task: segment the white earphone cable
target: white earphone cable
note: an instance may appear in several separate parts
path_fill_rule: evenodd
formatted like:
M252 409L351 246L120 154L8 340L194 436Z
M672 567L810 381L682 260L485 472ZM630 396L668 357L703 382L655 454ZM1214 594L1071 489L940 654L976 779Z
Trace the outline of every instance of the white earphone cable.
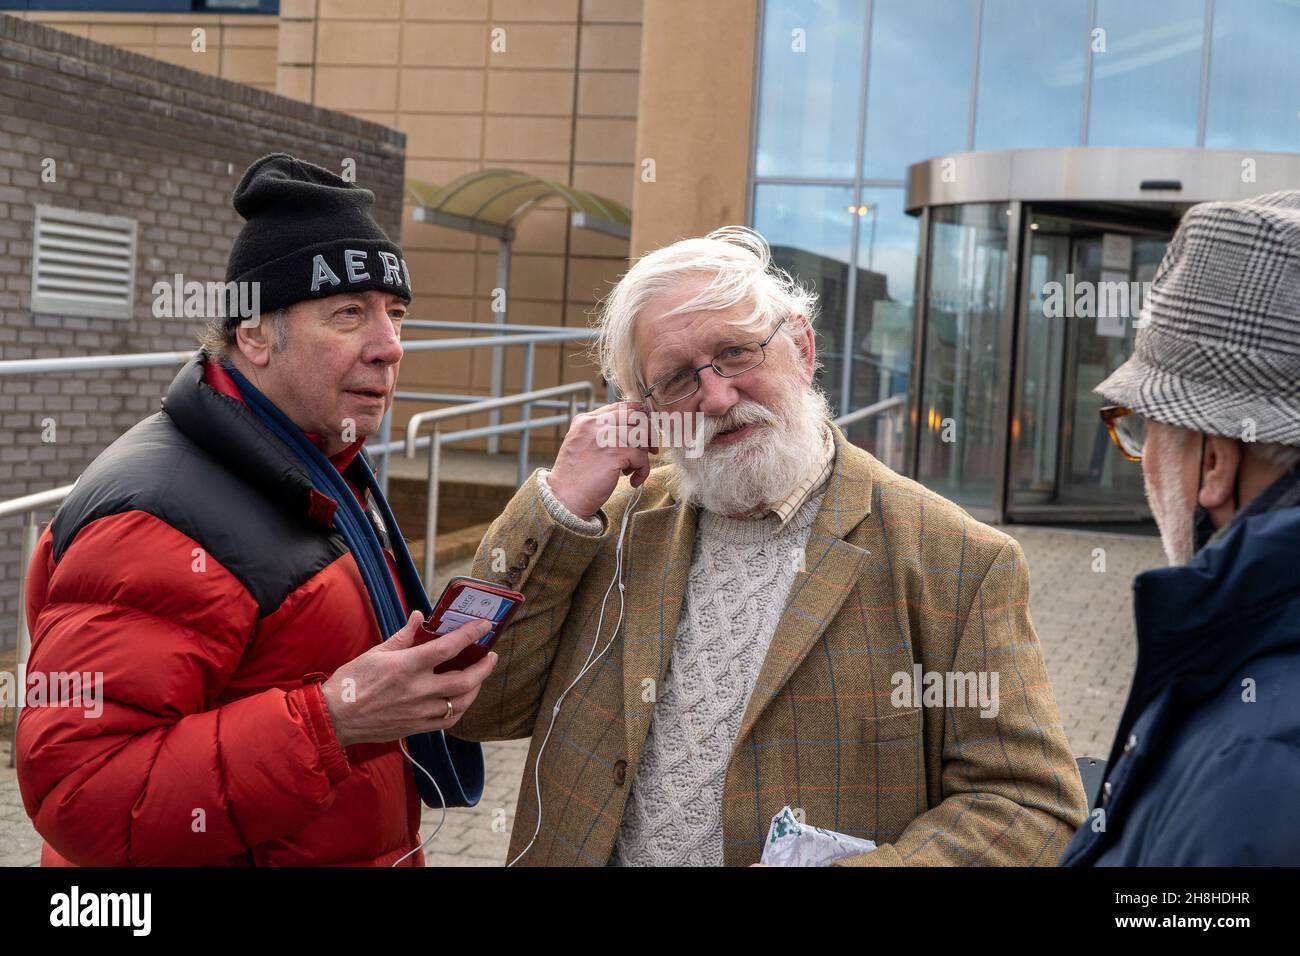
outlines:
M542 800L540 786L540 763L551 734L556 724L561 707L568 694L572 691L588 672L610 649L620 630L624 614L624 584L622 578L622 558L624 538L630 516L639 503L644 489L644 483L638 488L636 497L623 515L616 547L616 556L614 574L603 597L592 647L582 668L574 679L557 698L552 710L551 719L534 762L534 786L537 797L537 821L534 832L528 843L506 866L513 867L533 846L540 833L542 818ZM600 637L606 605L616 582L619 592L619 614L611 635L599 654L595 654Z
M431 835L418 846L413 848L393 863L391 867L396 867L418 851L425 849L438 834L446 820L447 814L447 808L445 798L435 778L422 766L412 758L407 749L404 737L399 742L400 748L405 757L416 769L425 775L434 786L441 804L441 816L438 824Z

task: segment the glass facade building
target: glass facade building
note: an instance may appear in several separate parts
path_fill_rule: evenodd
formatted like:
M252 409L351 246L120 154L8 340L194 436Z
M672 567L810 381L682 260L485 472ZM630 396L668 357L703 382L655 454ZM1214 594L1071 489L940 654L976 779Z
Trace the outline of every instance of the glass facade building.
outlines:
M1132 349L1133 327L1047 316L1042 289L1051 281L1148 281L1182 212L1191 201L1257 194L1283 185L1223 185L1107 196L1072 175L1077 168L1137 150L1162 170L1160 183L1136 174L1144 189L1170 185L1212 150L1300 154L1300 0L779 0L764 0L758 46L750 205L752 225L768 238L778 263L821 293L822 382L838 414L904 395L908 414L881 416L850 427L849 436L887 462L983 516L1126 518L1144 515L1140 472L1119 466L1096 428L1099 399L1090 389ZM951 157L955 177L967 156L997 153L1010 158L1041 157L1047 165L1021 195L983 189L985 202L931 193L922 203L909 195L916 164ZM1083 189L1077 197L1056 187L1067 180Z

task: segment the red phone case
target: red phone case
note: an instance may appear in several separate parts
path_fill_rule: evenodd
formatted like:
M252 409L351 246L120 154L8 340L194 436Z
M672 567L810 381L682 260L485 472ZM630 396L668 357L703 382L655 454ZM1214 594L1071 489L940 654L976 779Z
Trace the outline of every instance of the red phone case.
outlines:
M521 593L509 590L488 582L464 576L458 576L449 581L432 613L422 627L429 640L444 636L433 633L444 612L449 608L464 588L471 587L509 600L513 602L493 630L482 643L471 644L451 659L434 668L434 673L441 673L465 669L482 659L496 642L501 632L508 624L515 611L525 600Z

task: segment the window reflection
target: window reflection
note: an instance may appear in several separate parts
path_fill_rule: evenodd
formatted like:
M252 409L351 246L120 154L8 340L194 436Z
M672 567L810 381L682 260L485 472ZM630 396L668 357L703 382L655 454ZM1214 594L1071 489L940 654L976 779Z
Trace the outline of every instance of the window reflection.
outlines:
M903 212L904 196L902 189L883 188L864 190L856 208L859 228L858 251L858 273L852 341L849 409L858 409L894 396L907 396L913 337L913 311L919 221ZM902 467L904 407L889 414L849 426L847 436L891 467Z
M1060 503L1111 506L1129 504L1139 508L1143 499L1142 471L1118 455L1098 417L1105 400L1091 390L1132 354L1135 330L1131 321L1124 321L1120 328L1106 328L1107 323L1078 319L1068 322L1070 366L1067 370L1074 388L1066 397L1063 459L1057 498ZM1117 276L1103 269L1102 235L1084 235L1075 239L1071 267L1078 281L1140 281L1137 277L1160 262L1167 241L1133 236L1131 264Z
M975 16L974 0L875 0L872 14L864 166L864 178L902 179L909 164L966 148Z
M1002 398L1010 362L1000 346L999 328L1005 308L1008 210L1007 204L972 204L936 208L932 213L929 250L924 377L920 407L919 480L937 492L967 506L991 508L1000 466L997 460L1000 434L1005 425Z
M826 390L834 409L839 409L839 384L843 366L842 339L847 302L848 266L852 237L853 217L847 208L854 204L851 187L760 185L755 190L754 228L768 240L776 264L815 290L819 298L821 313L815 323L819 357L824 367L819 374L819 384Z
M1084 131L1091 146L1195 147L1203 114L1206 147L1300 152L1299 0L907 0L765 0L758 97L753 224L770 239L777 262L816 288L824 311L816 324L824 367L820 380L839 414L909 391L918 222L902 212L904 177L910 164L966 149L1005 149L1078 145ZM990 508L1006 462L993 460L1006 440L1010 502L1023 509L1135 499L1138 491L1132 470L1115 472L1097 430L1089 380L1119 362L1125 339L1045 321L1035 301L1020 302L1019 365L1000 351L1006 280L1006 204L932 210L923 379L916 382L919 479L966 505ZM1064 235L1040 234L1022 263L1034 286L1050 273L1087 271L1093 251L1070 227ZM872 421L848 428L849 438L885 458L891 430ZM1135 255L1159 256L1162 239L1144 239L1135 232ZM854 306L849 310L849 260L856 268ZM1205 55L1207 5L1213 10L1209 56ZM824 181L800 186L771 182L784 177ZM1201 102L1203 68L1208 60L1207 101ZM1084 124L1084 75L1092 75ZM946 421L956 430L954 442L942 438ZM1090 6L1098 31L1090 35Z
M993 149L1079 145L1081 132L1084 59L1088 38L1087 0L993 0L984 3L976 114L975 149Z
M760 176L789 176L851 179L855 175L856 150L866 5L859 0L770 0L765 4L757 138L756 173Z
M1043 506L1074 505L1141 510L1143 500L1142 471L1118 456L1098 416L1103 400L1092 389L1131 354L1135 332L1132 311L1112 321L1093 315L1060 314L1060 301L1049 307L1049 284L1056 284L1057 293L1086 284L1149 281L1166 248L1166 239L1072 218L1038 214L1026 206L1031 225L1025 240L1029 245L1025 265L1027 280L1023 293L1017 400L1011 426L1011 505L1023 512ZM1103 246L1116 240L1119 251L1104 268Z
M1297 39L1300 35L1300 4L1294 0L1253 0L1249 3L1226 3L1221 0L1214 7L1205 143L1206 147L1290 151L1300 151L1300 54L1297 50Z
M1104 43L1104 50L1094 45L1092 56L1093 83L1088 137L1089 145L1196 146L1201 67L1204 42L1205 0L1147 0L1137 5L1128 0L1097 0L1096 26L1105 33L1094 42Z

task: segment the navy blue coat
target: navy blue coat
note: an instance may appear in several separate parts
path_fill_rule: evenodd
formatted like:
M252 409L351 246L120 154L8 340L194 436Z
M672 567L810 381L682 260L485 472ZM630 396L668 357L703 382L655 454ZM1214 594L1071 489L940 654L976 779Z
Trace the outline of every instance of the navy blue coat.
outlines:
M1140 573L1133 585L1138 654L1132 688L1110 753L1101 801L1080 830L1061 858L1062 866L1300 865L1300 506L1243 517L1186 565Z

